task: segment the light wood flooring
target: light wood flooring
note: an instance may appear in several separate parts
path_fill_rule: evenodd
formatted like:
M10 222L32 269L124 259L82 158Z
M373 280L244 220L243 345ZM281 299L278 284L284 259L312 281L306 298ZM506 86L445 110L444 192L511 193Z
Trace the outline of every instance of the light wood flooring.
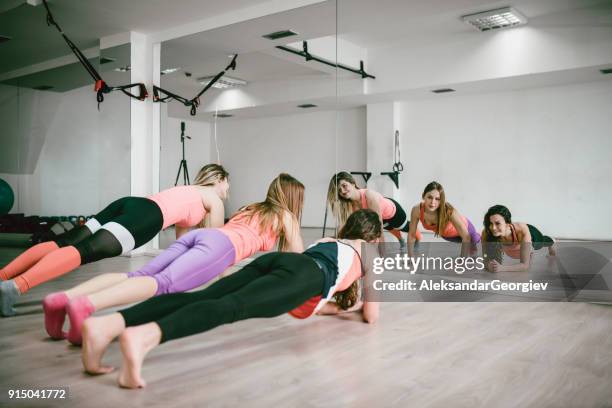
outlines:
M284 316L272 319L255 319L221 327L207 333L182 339L158 347L146 359L143 374L148 383L147 389L132 391L116 387L116 373L92 378L82 372L79 349L63 341L52 341L46 338L40 301L46 293L72 286L102 272L135 270L150 257L115 258L83 266L77 271L33 289L17 305L20 315L0 320L0 406L118 407L371 407L612 407L612 307L583 303L382 303L380 321L374 325L361 323L356 314L337 317L316 317L303 321ZM69 387L70 398L64 402L7 402L6 391L12 388ZM118 344L113 343L104 359L115 366L121 362Z

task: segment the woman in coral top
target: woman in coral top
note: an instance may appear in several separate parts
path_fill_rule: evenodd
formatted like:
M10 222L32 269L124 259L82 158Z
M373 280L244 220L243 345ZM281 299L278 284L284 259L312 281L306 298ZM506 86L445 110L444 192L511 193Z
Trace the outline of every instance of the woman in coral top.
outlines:
M280 251L302 252L303 248L299 222L303 205L304 185L291 176L283 173L273 180L269 187L265 201L249 205L239 210L223 227L198 229L184 235L161 254L136 272L104 274L67 291L50 294L45 299L45 327L51 337L57 339L63 338L62 326L67 312L71 328L66 338L73 344L81 344L81 328L84 320L94 312L110 307L141 301L158 295L188 291L202 285L223 272L231 265L258 252L271 250L278 239Z
M379 193L371 189L359 189L355 180L350 173L342 171L332 176L328 187L327 202L336 218L338 224L338 228L341 228L351 214L360 209L370 209L378 213L384 228L397 238L400 244L402 250L404 246L405 242L400 232L409 232L410 223L406 213L399 203L392 199L385 197ZM416 232L417 239L420 239L420 232Z
M551 237L543 235L534 225L512 221L509 209L502 205L496 205L489 208L484 217L484 229L482 233L482 248L487 270L491 272L521 272L529 269L533 251L546 247L550 256L556 256L555 242ZM519 263L502 265L503 252L512 259L519 259Z
M164 228L173 225L177 225L177 235L183 233L185 229L198 225L208 213L211 226L222 226L224 218L224 208L222 200L226 199L229 186L227 172L221 165L210 164L203 167L198 174L193 185L170 188L148 197L123 197L113 202L83 225L58 236L55 240L38 244L30 248L6 266L0 272L0 299L1 303L0 314L7 316L17 313L12 306L19 296L36 286L65 274L84 264L124 254L145 244Z
M162 343L207 331L221 325L251 318L275 317L287 313L299 318L305 318L320 310L336 294L340 300L339 307L328 308L326 314L354 307L357 300L355 287L363 274L360 252L363 241L376 242L382 234L378 214L370 210L361 210L352 214L338 234L342 239L328 239L314 245L302 254L286 253L272 253L263 255L233 274L218 281L202 291L156 297L140 304L113 314L89 319L84 324L82 360L86 371L93 374L109 373L113 368L101 365L102 356L113 339L119 335L123 362L118 382L122 387L131 388L145 387L145 383L140 372L144 358L151 349ZM372 324L377 320L379 313L378 303L364 301L361 305L364 320Z
M435 236L439 236L447 241L463 243L462 250L462 256L468 255L471 249L475 249L475 244L479 242L481 238L471 221L450 204L446 200L444 189L442 185L435 181L433 181L425 187L422 196L423 201L412 208L411 213L411 227L409 232L408 247L408 255L413 258L413 244L416 239L416 228L419 222L426 230L433 231Z

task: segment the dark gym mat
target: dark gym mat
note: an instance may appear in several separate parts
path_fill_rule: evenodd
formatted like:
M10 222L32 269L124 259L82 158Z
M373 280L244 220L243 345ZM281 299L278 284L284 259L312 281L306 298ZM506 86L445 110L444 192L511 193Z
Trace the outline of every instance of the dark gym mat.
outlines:
M3 267L16 257L27 249L30 245L30 240L31 234L7 233L0 233L0 267Z

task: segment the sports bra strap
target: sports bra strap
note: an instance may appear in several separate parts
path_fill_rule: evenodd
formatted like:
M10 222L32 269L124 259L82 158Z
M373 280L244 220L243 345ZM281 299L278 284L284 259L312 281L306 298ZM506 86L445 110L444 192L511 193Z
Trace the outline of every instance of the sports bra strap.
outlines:
M361 198L361 207L362 209L366 209L369 208L367 202L366 194L367 190L366 189L362 189L360 190L359 190Z
M364 277L365 275L365 269L360 253L351 245L342 241L343 240L338 239L336 242L340 243L349 247L357 254L360 263L361 273L362 271L361 276Z
M513 224L510 224L510 227L512 231L512 237L513 243L517 243L519 242L518 238L518 234L516 232L515 228Z

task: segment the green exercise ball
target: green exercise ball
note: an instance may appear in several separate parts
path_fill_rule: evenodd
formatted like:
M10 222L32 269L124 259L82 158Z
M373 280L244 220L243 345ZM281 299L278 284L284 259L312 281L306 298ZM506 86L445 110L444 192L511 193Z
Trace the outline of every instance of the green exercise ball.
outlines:
M0 178L0 215L4 215L9 213L13 206L14 202L14 194L12 189L8 183L4 180Z

